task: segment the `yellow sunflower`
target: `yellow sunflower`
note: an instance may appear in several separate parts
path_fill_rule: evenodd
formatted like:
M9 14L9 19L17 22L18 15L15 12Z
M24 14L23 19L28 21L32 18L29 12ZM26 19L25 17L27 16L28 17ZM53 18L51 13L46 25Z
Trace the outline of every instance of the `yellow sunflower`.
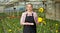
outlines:
M56 30L56 33L59 31L57 30Z
M39 8L39 12L43 13L44 12L44 8L40 7L42 8Z
M55 25L58 26L58 24Z
M10 29L7 31L11 32L13 30Z
M43 20L43 18L39 17L38 18L38 22L42 22Z
M46 22L44 21L43 22L46 26Z

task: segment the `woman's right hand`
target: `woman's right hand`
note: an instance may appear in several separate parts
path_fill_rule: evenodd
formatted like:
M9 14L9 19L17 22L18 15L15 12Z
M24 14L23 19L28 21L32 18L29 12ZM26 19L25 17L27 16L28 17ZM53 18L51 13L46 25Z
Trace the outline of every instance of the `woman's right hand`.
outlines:
M32 25L34 25L34 23L29 24Z
M25 24L30 25L34 25L34 23L28 23L28 22Z
M34 23L30 23L26 22L25 23L21 23L21 25L34 25Z

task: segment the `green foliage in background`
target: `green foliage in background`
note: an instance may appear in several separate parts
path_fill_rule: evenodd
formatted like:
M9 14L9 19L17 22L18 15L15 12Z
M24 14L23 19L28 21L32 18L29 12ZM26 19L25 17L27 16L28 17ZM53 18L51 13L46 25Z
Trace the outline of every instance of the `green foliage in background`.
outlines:
M4 16L5 18L2 18L0 19L0 33L23 33L23 26L22 25L20 25L20 17L21 17L22 12L19 13L19 15L17 16L17 14L15 13L15 17L12 17L12 15L11 16L7 16L5 14L0 14L0 15ZM45 18L45 13L44 12L43 13L37 12L38 16L44 18L43 24L42 22L39 25L37 25L37 33L60 33L60 21L56 21L56 20L50 20L50 19L47 19ZM5 16L4 15L5 15ZM6 17L5 16L6 16ZM19 16L19 17L18 17Z

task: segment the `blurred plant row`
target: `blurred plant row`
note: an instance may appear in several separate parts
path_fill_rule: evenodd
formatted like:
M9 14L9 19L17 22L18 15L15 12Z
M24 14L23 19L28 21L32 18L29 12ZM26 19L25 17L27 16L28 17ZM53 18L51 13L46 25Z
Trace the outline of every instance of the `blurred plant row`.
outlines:
M16 12L13 14L9 15L5 13L0 13L0 33L23 33L23 26L20 25L20 19L22 12L18 12L20 13L18 15ZM45 18L45 12L43 11L39 12L41 11L37 12L38 16L38 22L41 24L37 25L37 33L60 33L60 21L52 20Z

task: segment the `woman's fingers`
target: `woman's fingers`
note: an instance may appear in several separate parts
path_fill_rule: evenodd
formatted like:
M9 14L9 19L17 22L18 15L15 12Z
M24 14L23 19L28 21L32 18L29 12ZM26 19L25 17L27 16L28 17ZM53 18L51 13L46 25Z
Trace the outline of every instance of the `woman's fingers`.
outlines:
M28 25L34 25L34 23L25 23Z
M26 25L34 25L34 23L30 23L26 22Z
M31 23L31 25L34 25L34 23Z

